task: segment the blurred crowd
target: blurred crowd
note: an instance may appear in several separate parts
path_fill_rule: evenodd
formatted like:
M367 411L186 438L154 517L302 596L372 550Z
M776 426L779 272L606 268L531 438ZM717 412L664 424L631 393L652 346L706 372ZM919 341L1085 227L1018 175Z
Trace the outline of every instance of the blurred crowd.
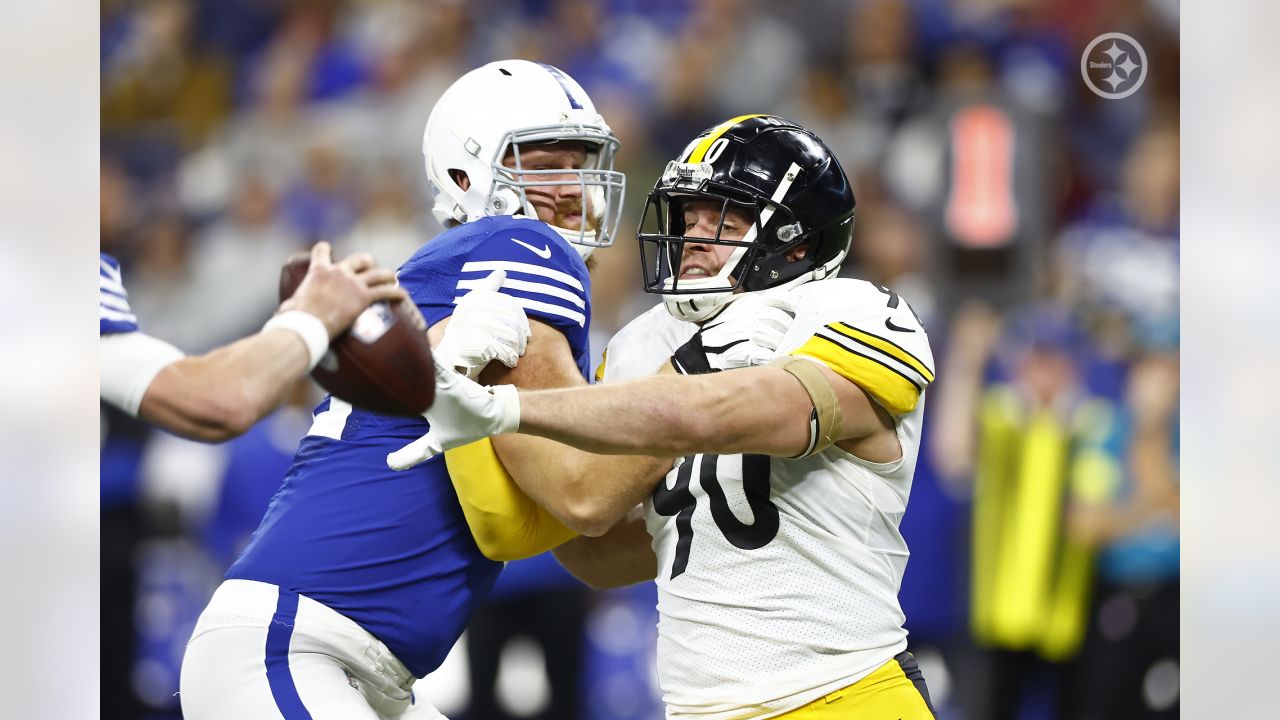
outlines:
M1089 718L1178 716L1178 304L1179 252L1178 3L1174 0L540 0L107 0L101 4L101 246L121 262L131 302L144 330L197 353L259 328L274 308L280 262L318 239L332 240L339 255L365 249L395 267L435 233L420 149L422 127L437 96L462 73L493 59L516 57L556 64L583 84L623 144L617 162L629 179L623 228L635 227L645 194L662 168L700 129L752 111L781 115L813 129L841 158L859 200L853 250L843 272L897 291L925 321L938 362L917 478L902 529L913 551L901 595L913 646L943 718ZM103 717L177 718L177 666L194 619L266 507L308 422L318 390L303 382L290 404L235 443L214 447L179 441L104 408L102 468ZM426 693L454 720L529 717L625 720L661 717L653 670L654 588L594 595L572 582L548 556L513 564L445 667L426 681ZM593 349L656 299L640 291L637 247L624 239L600 254L593 275ZM1133 35L1145 48L1150 73L1140 91L1122 100L1100 99L1080 79L1080 54L1094 36L1112 31Z

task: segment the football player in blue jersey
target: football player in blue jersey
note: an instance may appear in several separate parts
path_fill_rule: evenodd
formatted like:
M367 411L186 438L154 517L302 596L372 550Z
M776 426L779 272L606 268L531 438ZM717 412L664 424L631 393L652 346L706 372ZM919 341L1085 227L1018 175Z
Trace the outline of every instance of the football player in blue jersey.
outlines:
M462 507L452 485L455 473L507 475L533 487L567 478L570 484L592 481L563 462L564 456L591 457L544 439L512 435L473 443L400 474L387 468L385 455L427 431L424 419L378 415L329 397L317 407L314 423L261 524L200 617L184 658L181 683L182 710L189 720L236 718L422 718L438 716L428 702L413 695L412 683L438 667L467 624L473 607L489 591L506 559L531 555L571 538L574 531L604 532L579 520L592 515L569 499L549 507ZM612 167L618 141L578 83L554 67L512 59L491 63L464 75L441 96L426 122L423 150L437 218L448 228L417 251L399 270L399 282L427 319L438 359L488 381L540 388L587 384L590 289L586 260L595 249L611 244L621 210L624 177ZM663 474L662 460L619 457L619 472ZM528 345L489 349L491 337L515 326Z
M102 399L128 413L176 433L197 440L216 442L236 437L277 407L298 378L310 371L325 353L331 339L348 328L359 314L375 301L406 298L389 269L378 268L368 253L359 253L333 264L328 242L313 246L309 270L297 290L260 332L196 357L189 357L169 343L141 332L129 304L118 261L104 253L100 254L100 389Z

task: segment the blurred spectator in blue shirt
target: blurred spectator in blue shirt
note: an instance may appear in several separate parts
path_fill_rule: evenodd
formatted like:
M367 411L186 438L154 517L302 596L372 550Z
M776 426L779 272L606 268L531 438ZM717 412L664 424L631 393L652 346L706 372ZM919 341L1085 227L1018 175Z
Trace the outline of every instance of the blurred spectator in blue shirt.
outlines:
M1135 365L1129 377L1125 406L1126 435L1126 469L1096 490L1094 501L1081 509L1071 518L1076 535L1098 547L1098 583L1089 632L1072 690L1073 706L1066 719L1179 718L1179 578L1180 556L1178 455L1178 364L1176 355L1162 353L1146 356Z
M357 207L345 154L335 141L323 136L316 136L306 151L303 177L284 195L281 210L288 223L309 242L337 238L348 231L357 218Z
M1129 354L1142 347L1176 348L1179 338L1179 132L1172 120L1153 125L1142 134L1125 156L1118 193L1101 195L1082 219L1065 229L1059 241L1057 264L1060 297L1099 324L1116 320L1125 327L1129 347L1120 349Z

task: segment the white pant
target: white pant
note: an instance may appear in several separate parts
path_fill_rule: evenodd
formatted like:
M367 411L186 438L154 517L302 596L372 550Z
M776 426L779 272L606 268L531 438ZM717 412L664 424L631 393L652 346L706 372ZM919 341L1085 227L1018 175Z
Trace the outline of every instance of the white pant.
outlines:
M199 618L184 655L180 683L181 707L186 720L444 720L444 716L410 690L416 679L382 643L347 617L307 597L281 591L273 584L229 579L220 586Z

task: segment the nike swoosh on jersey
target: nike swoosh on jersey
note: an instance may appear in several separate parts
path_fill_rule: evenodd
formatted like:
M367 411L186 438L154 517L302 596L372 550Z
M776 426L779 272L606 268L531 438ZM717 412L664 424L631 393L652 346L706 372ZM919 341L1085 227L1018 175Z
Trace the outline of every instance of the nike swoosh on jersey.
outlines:
M540 257L544 259L550 259L551 255L551 250L549 245L545 245L540 249L516 238L512 238L512 241L524 247Z
M886 327L891 330L902 332L915 332L915 330L911 328L907 327L902 327L897 325L892 322L891 318L886 318L885 323Z

